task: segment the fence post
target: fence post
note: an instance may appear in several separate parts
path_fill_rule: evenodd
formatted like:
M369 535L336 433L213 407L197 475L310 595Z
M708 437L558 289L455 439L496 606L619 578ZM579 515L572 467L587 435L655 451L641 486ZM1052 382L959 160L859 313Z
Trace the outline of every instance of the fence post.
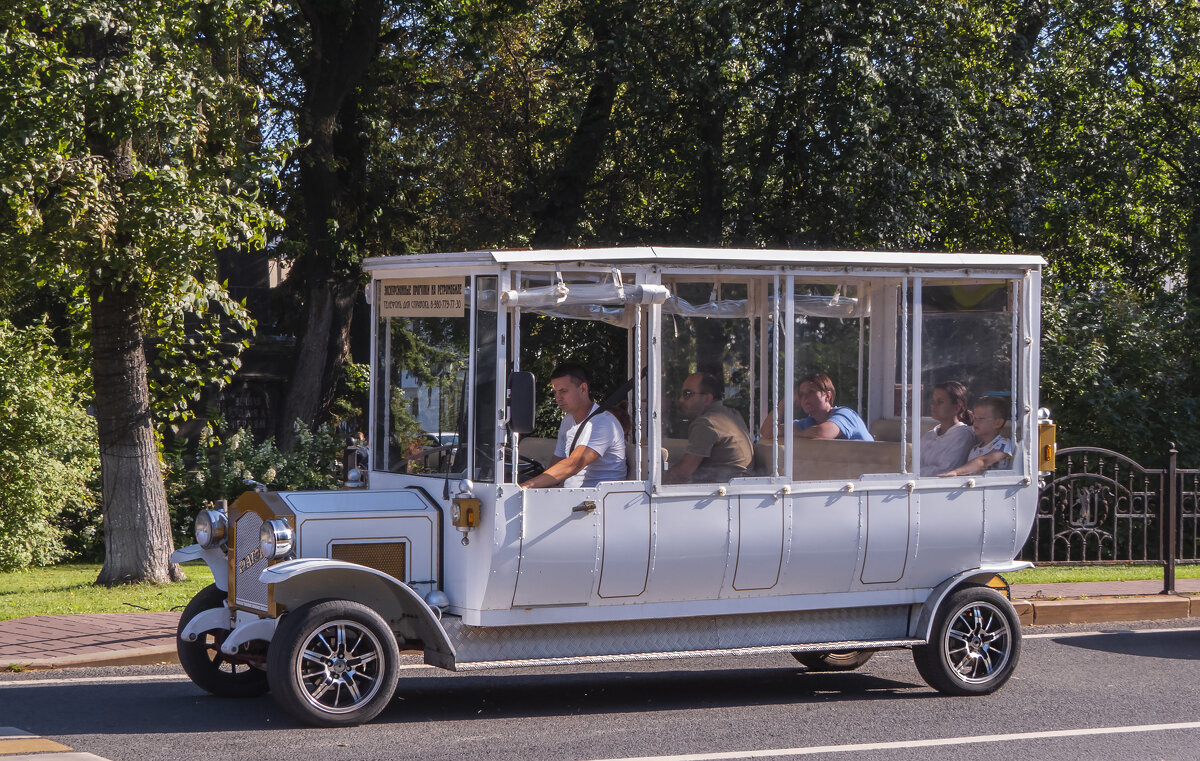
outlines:
M1174 442L1169 442L1167 467L1165 475L1164 514L1161 534L1163 545L1164 573L1162 594L1174 594L1176 582L1176 535L1178 490L1177 461L1178 453Z

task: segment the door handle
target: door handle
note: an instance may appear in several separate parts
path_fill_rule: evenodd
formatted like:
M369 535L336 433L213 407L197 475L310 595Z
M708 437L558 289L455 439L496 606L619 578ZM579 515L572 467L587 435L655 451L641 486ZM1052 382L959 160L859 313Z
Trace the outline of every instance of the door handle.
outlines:
M597 508L597 503L593 500L585 500L585 501L571 509L573 513L589 513L594 512Z

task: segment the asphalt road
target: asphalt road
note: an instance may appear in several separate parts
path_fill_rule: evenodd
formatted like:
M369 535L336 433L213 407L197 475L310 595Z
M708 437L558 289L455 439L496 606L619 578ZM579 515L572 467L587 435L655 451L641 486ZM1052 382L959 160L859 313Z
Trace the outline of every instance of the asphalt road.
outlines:
M267 697L239 701L215 699L191 685L175 666L61 671L0 675L0 726L14 726L112 761L243 759L474 759L492 761L643 759L679 761L755 758L919 759L923 761L1032 758L1071 759L1200 759L1200 713L1196 708L1200 671L1200 631L1194 619L1140 624L1027 630L1023 655L1014 678L998 694L980 698L944 698L922 684L907 650L880 653L858 673L806 674L788 655L700 659L581 668L453 674L419 666L406 669L397 698L371 725L346 729L312 729L295 724Z

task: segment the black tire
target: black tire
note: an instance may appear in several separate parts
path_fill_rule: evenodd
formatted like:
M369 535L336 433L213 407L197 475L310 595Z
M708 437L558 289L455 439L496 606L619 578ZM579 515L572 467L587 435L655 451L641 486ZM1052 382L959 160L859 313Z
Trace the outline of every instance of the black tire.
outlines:
M266 672L251 665L244 659L230 657L220 651L220 646L229 632L223 628L204 632L194 643L179 639L179 635L191 620L202 612L222 607L227 593L214 585L210 585L196 594L184 609L178 624L176 642L180 664L189 677L197 686L218 697L237 698L255 697L266 693L269 688Z
M866 664L876 651L868 648L861 650L792 652L793 657L810 671L821 671L825 672L842 671L853 671Z
M1011 676L1018 662L1021 648L1021 631L1019 619L1012 605L1003 595L988 587L970 586L955 591L944 600L935 616L929 644L913 647L914 660L920 674L931 687L945 694L963 696L991 694L1005 684Z
M367 606L344 600L324 600L309 603L288 614L280 621L268 653L268 678L274 697L288 712L305 723L323 727L351 726L367 722L376 716L393 698L399 676L399 651L394 635L382 618Z

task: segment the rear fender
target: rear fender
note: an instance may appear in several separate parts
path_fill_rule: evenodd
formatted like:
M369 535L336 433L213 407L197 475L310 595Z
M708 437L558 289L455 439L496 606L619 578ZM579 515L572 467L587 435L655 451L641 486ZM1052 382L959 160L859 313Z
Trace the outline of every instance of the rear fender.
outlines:
M358 602L375 610L403 640L421 640L426 650L454 659L455 649L440 621L440 613L431 608L418 593L392 576L368 567L342 561L319 558L304 558L284 562L267 568L259 577L262 582L273 585L275 603L291 610L317 599L340 599Z
M996 574L1016 571L1034 567L1031 562L1014 560L1009 563L992 565L962 572L951 577L935 587L920 608L918 613L910 619L909 636L929 642L935 614L945 598L952 592L962 586L977 583L984 583Z

